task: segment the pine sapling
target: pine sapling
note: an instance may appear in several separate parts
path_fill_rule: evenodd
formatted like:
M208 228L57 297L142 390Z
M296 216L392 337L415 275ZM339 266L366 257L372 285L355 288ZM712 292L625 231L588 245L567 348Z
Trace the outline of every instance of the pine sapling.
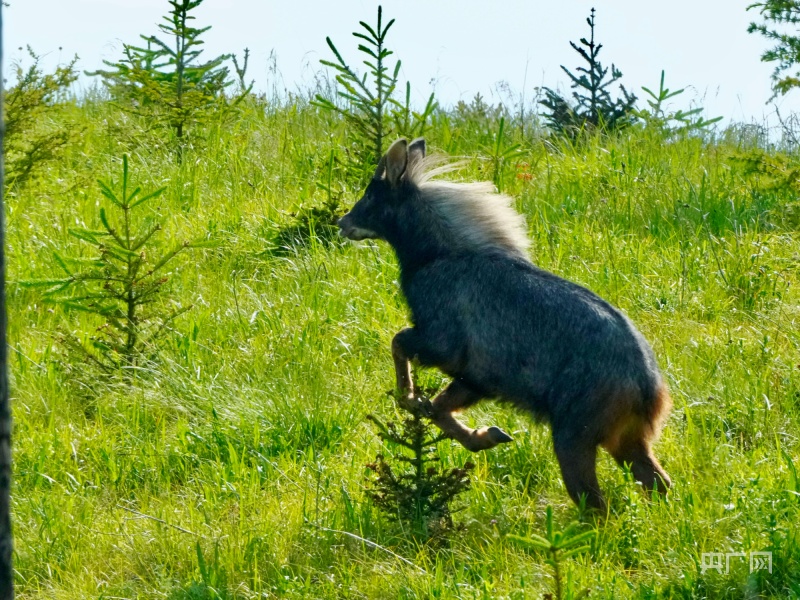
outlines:
M364 42L358 45L359 51L366 55L364 63L368 68L372 81L368 84L367 75L361 76L347 64L329 36L326 41L337 61L320 60L323 65L333 69L337 73L336 80L343 88L337 95L350 106L340 107L329 99L317 94L315 103L320 107L337 112L370 144L372 163L376 162L379 157L383 155L385 138L393 134L389 118L389 101L396 87L401 63L398 59L390 75L387 59L394 53L385 46L386 37L396 19L392 19L384 25L382 18L382 7L379 5L376 28L372 27L362 20L360 24L366 33L357 31L352 34Z
M469 488L469 473L475 466L467 461L462 468L443 469L437 465L436 446L445 438L424 416L425 402L421 402L409 409L409 413L399 425L393 422L385 423L373 415L369 416L385 445L386 453L378 454L374 463L367 466L375 474L367 493L376 505L390 517L406 524L410 524L415 535L425 538L446 532L453 527L451 504L456 496Z
M357 48L365 56L363 63L368 69L368 74L361 75L347 63L331 39L327 36L326 41L337 61L320 60L321 64L334 70L336 80L341 87L337 94L345 105L341 106L331 99L318 94L313 104L341 115L363 141L366 149L356 157L362 166L362 171L371 173L373 167L386 149L386 140L392 140L397 134L412 137L423 134L425 127L436 106L432 93L421 114L412 110L410 104L411 89L410 83L406 83L406 101L404 105L395 100L393 95L397 86L401 61L397 60L391 69L388 58L395 53L386 47L386 37L396 19L384 24L381 5L379 6L375 28L361 20L362 31L353 32L353 36L361 40Z
M575 105L572 105L558 93L547 87L543 88L546 97L539 102L550 112L545 117L548 125L555 133L572 138L587 128L595 129L600 128L610 131L622 128L633 122L632 116L637 98L620 85L621 97L613 99L608 88L622 77L621 71L612 63L610 77L608 67L604 68L598 58L603 45L595 41L595 9L592 7L590 16L586 21L590 28L590 39L580 38L580 46L570 41L571 47L580 55L587 65L576 68L577 75L562 65L562 69L570 79Z
M576 522L570 523L564 531L556 531L554 527L552 507L548 506L546 510L546 538L535 534L525 537L509 534L508 539L527 548L543 551L547 553L546 563L553 569L554 583L554 596L556 600L578 600L589 595L589 590L585 589L575 592L569 577L565 579L563 562L568 558L584 553L590 549L590 541L597 535L594 530L580 532L580 525ZM548 594L544 597L554 598L552 594Z
M800 38L795 31L800 24L800 0L767 0L749 5L746 10L757 9L764 21L760 23L751 22L748 27L748 33L758 33L776 45L762 53L761 62L768 62L777 63L772 75L772 86L773 94L770 101L779 95L784 95L793 89L800 87ZM781 29L776 29L776 24Z
M169 0L171 9L159 27L166 39L153 36L140 36L147 44L143 47L124 44L124 58L118 62L103 61L113 70L99 70L88 74L102 77L106 85L118 100L126 100L129 109L173 130L177 141L177 156L180 163L191 127L208 123L214 114L223 114L249 94L253 84L244 85L248 51L241 67L234 63L241 86L238 95L229 103L224 91L235 82L229 76L229 69L222 63L231 58L231 54L220 55L206 62L200 62L202 37L211 27L196 28L189 23L196 18L191 14L204 0Z
M646 99L649 109L637 111L637 115L644 120L647 126L659 128L663 133L668 135L708 129L713 124L720 121L722 117L706 119L701 115L703 108L699 107L687 110L667 111L666 102L682 94L686 89L671 90L664 85L665 73L662 69L659 88L657 93L648 88L643 86L642 90L650 97Z
M72 259L54 253L55 260L67 277L60 279L24 282L30 286L48 286L45 297L68 311L79 311L100 317L102 321L93 334L65 334L63 340L69 349L77 351L103 372L111 374L123 368L136 366L141 359L151 358L155 354L160 337L177 317L189 309L164 297L178 255L190 248L209 246L209 242L181 241L162 253L156 239L163 225L152 217L143 219L137 226L134 216L146 203L160 197L166 187L145 193L131 182L127 154L122 159L122 179L114 184L98 180L101 192L108 202L111 215L105 206L99 209L100 230L77 228L69 230L71 236L95 248L96 256L90 259Z

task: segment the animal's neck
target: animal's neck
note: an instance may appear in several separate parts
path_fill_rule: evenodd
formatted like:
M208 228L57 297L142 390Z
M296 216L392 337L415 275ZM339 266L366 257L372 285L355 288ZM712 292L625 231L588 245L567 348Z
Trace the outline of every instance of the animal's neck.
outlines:
M398 259L402 280L408 280L421 268L433 261L448 255L454 251L454 246L448 239L448 233L442 229L442 225L425 213L424 207L414 206L408 206L404 213L396 222L396 227L387 235L387 240L393 248Z

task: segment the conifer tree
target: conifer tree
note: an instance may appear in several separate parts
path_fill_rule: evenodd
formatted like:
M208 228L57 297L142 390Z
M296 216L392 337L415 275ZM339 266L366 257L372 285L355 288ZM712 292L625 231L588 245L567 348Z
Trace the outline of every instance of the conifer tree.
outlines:
M791 27L798 27L800 23L800 0L769 0L751 5L746 9L758 9L765 22L760 24L751 22L748 28L748 33L759 33L769 40L775 43L773 47L763 53L760 59L764 62L773 62L778 63L772 75L772 83L773 95L770 100L779 95L784 95L792 89L800 86L800 37L787 30L786 26ZM768 26L768 22L785 27L782 32Z
M175 319L189 309L166 297L168 285L178 268L174 259L188 249L213 246L209 240L181 240L166 249L158 237L163 225L157 218L137 216L144 204L159 197L166 188L145 192L133 180L129 172L127 155L122 156L122 177L112 182L97 180L106 205L98 210L102 229L70 228L69 234L96 249L96 256L90 259L65 257L54 251L54 260L64 272L64 276L57 279L21 281L23 287L46 287L45 298L67 311L76 311L94 315L103 321L92 333L64 333L62 340L66 347L85 359L102 373L112 374L134 366L156 355L157 344Z
M385 423L372 414L368 418L374 423L385 446L385 453L378 454L374 463L366 465L374 474L366 493L377 506L391 518L412 526L413 534L424 538L445 533L453 527L451 505L457 496L470 487L469 473L474 467L473 463L467 462L461 467L442 469L436 449L437 445L448 437L435 429L425 416L427 398L407 410L411 413L399 424L392 422ZM434 390L426 390L426 396L431 395Z
M229 76L229 68L222 63L231 58L231 54L224 54L205 62L200 61L203 41L201 37L211 27L196 28L189 23L196 18L189 13L201 4L204 0L169 0L171 10L159 26L167 41L154 36L139 36L146 42L146 46L124 45L123 58L118 62L103 61L113 70L100 70L89 74L103 77L107 86L115 97L129 100L134 111L153 117L173 129L178 142L180 158L187 134L193 125L206 121L213 111L226 107L225 89L234 82ZM241 91L234 104L250 91L252 85ZM244 81L244 73L239 73L239 78Z
M389 112L390 100L396 88L401 61L397 60L392 70L389 69L388 58L394 53L386 47L386 37L396 19L391 19L384 25L382 15L382 7L378 6L377 25L373 28L363 21L359 23L366 33L354 32L353 35L361 40L358 49L367 56L364 63L368 68L372 81L371 88L366 75L361 76L347 64L329 36L326 41L338 62L323 60L319 61L325 66L335 70L337 82L344 88L337 94L350 105L346 108L340 108L329 99L321 95L316 96L315 102L318 106L340 113L372 147L372 162L376 162L383 154L386 138L390 139L393 132Z
M633 122L633 113L637 96L630 93L620 84L621 96L613 100L609 90L610 86L622 78L622 73L613 63L610 68L603 67L598 57L603 46L595 41L595 9L592 7L590 16L586 21L590 28L590 39L580 38L580 45L570 41L571 47L582 57L586 64L576 68L577 74L561 65L562 70L570 77L574 105L550 88L544 88L545 98L539 102L550 112L544 115L548 124L553 131L573 137L588 127L609 130L619 129Z
M29 46L27 50L32 63L26 70L18 63L12 66L16 81L5 93L3 115L5 138L3 148L5 160L5 183L8 189L12 189L30 179L42 165L57 158L68 145L80 135L82 129L63 117L63 99L69 87L78 77L74 67L77 57L65 65L58 66L53 73L45 73L40 65L40 57Z
M376 25L372 27L364 21L358 22L363 30L351 33L359 40L358 49L364 56L363 63L368 69L367 73L361 75L347 63L331 39L327 36L326 41L337 61L323 60L319 62L335 72L335 79L341 87L337 94L343 105L335 104L334 99L318 94L312 103L322 108L340 114L367 146L358 157L359 162L371 166L376 164L384 152L387 140L391 140L397 135L412 138L423 134L429 118L437 107L432 93L421 113L411 109L411 84L406 82L405 103L400 103L393 97L397 87L401 61L397 60L391 69L389 62L394 52L387 47L386 39L395 19L384 22L382 8L379 4Z

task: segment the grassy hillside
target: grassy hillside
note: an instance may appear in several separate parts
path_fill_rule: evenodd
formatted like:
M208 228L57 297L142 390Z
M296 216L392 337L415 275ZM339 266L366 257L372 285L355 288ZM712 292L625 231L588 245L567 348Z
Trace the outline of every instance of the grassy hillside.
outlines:
M546 427L486 401L463 416L473 424L497 424L514 435L515 442L474 456L455 444L442 442L439 455L446 466L475 461L472 488L459 498L458 532L446 541L426 545L376 511L365 495L366 469L382 446L365 415L398 416L386 392L394 385L389 340L408 321L392 252L383 243L328 243L323 234L276 250L280 229L297 223L292 213L325 203L330 193L347 207L359 197L358 186L341 165L354 144L340 122L299 100L279 105L245 104L240 115L212 128L179 165L158 132L101 100L88 100L65 115L82 133L61 158L7 198L10 355L15 426L13 499L18 597L25 599L148 598L542 598L554 585L545 554L525 551L504 536L544 532L545 507L552 506L559 528L581 517L565 492ZM637 129L571 146L513 133L524 154L497 169L489 158L497 122L475 111L438 112L426 137L432 151L467 159L455 179L497 179L527 218L536 264L587 286L623 309L653 344L676 404L656 451L675 484L666 502L650 502L602 452L598 475L612 507L607 519L584 518L583 528L598 531L589 551L563 563L574 590L591 589L590 598L723 598L800 596L800 378L797 198L789 187L748 172L741 155L759 153L757 136L734 130L707 140ZM127 378L102 379L59 341L66 332L91 334L102 322L43 302L42 291L13 283L60 276L53 253L89 258L93 249L68 234L71 227L99 228L102 197L95 179L119 178L121 153L129 152L132 176L144 189L169 188L151 207L165 222L162 240L214 239L217 247L191 251L176 260L165 299L193 305L168 334L158 360ZM772 572L749 572L747 560L733 559L729 574L701 570L701 553L772 551ZM425 383L444 382L437 372L426 372Z

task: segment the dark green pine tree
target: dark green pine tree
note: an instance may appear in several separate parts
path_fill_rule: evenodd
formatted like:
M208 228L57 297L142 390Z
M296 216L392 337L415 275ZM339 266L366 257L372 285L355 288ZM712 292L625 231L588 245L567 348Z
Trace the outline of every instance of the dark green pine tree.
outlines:
M397 84L401 61L397 60L392 70L389 69L389 57L394 53L386 47L386 37L396 19L391 19L383 26L382 6L378 6L377 22L374 28L363 21L359 23L366 33L355 31L352 35L362 41L357 48L365 55L364 64L368 67L369 82L367 74L361 76L347 64L329 36L325 40L338 61L320 60L321 64L335 70L336 80L342 88L336 94L346 103L344 107L339 107L330 99L318 94L313 103L325 109L339 113L371 147L370 164L375 164L383 154L386 139L391 139L393 132L390 116L391 99Z
M545 115L548 126L558 134L574 137L580 132L588 128L599 128L609 131L619 129L633 122L636 96L630 93L620 84L621 96L613 99L609 87L623 77L621 71L612 63L610 76L608 67L603 67L598 57L603 44L595 42L595 11L593 7L587 22L590 28L590 39L580 38L580 45L570 41L571 47L582 57L586 64L576 68L577 75L562 65L562 70L570 77L574 105L550 88L544 88L545 98L539 102L549 111Z
M140 36L147 43L145 47L124 45L124 58L118 62L103 61L113 70L100 70L89 74L102 76L115 98L128 100L132 109L170 127L178 139L179 159L191 126L207 121L213 112L229 106L223 91L234 82L229 76L229 69L222 64L232 56L226 53L206 62L200 62L202 36L211 27L195 28L189 23L196 18L189 13L201 4L204 0L169 0L171 9L159 27L168 41L152 36ZM241 90L239 96L230 104L235 104L250 91L251 86Z
M427 538L445 533L453 528L451 505L457 496L470 487L469 473L474 467L473 463L467 462L460 468L442 468L435 447L447 437L437 430L424 415L423 402L412 408L408 408L410 415L406 416L400 425L393 422L384 423L372 414L368 417L377 427L379 437L383 440L386 452L377 455L375 462L367 465L374 475L366 492L378 508L385 512L389 517L410 526L414 535ZM426 390L426 395L431 395L434 390Z
M775 45L763 53L760 59L764 62L772 62L777 64L772 75L773 100L777 95L784 95L791 90L800 86L800 38L797 34L797 28L800 24L800 0L767 0L747 6L747 10L757 9L764 20L764 23L750 22L748 29L748 33L759 33ZM782 30L774 29L774 25L780 26Z

